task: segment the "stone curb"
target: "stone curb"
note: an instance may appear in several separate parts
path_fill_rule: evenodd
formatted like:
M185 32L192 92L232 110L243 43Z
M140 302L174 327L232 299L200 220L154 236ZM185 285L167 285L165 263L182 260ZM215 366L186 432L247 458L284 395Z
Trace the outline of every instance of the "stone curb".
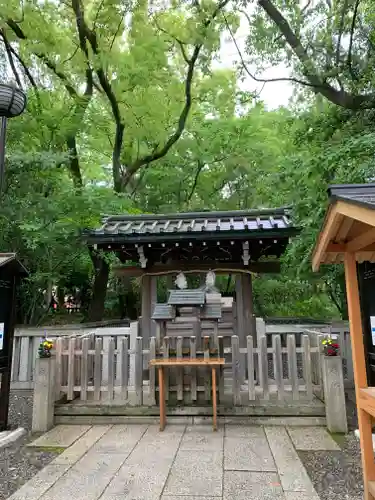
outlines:
M10 431L0 432L0 449L6 446L15 441L21 437L26 434L26 430L22 427L20 427L12 431Z

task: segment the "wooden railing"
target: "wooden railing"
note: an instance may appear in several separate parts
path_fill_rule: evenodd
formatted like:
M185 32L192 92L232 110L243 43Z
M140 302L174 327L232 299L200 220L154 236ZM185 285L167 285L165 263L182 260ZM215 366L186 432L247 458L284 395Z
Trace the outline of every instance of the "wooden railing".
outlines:
M40 340L43 335L53 339L62 338L77 338L88 336L93 343L97 337L102 338L103 346L103 353L108 353L111 336L115 339L115 350L118 344L117 337L122 338L130 336L128 342L130 355L129 366L129 377L134 376L134 361L135 339L139 333L138 322L132 322L130 327L110 326L97 329L86 324L83 328L78 325L71 327L58 327L42 329L18 329L15 333L12 368L12 389L32 389L34 384L34 377L35 361ZM322 337L318 337L330 333L337 337L343 362L343 368L345 387L350 388L354 387L350 337L349 329L345 324L339 327L315 326L310 330L304 325L263 325L263 331L259 336L258 340L265 335L267 339L267 349L273 349L274 338L280 337L281 346L283 350L282 355L286 360L287 339L290 334L295 337L296 352L298 360L302 354L298 351L302 346L303 336L309 334L311 348L312 382L314 386L321 387L321 366L319 354L316 349ZM216 335L224 336L224 344L228 363L231 363L231 336L224 323L218 329ZM181 331L171 332L175 340L171 340L171 346L181 334L184 338L184 346L189 345L191 333L184 335ZM244 361L246 348L241 344L240 352L243 359L240 366L242 384L245 379L245 368ZM106 381L108 370L108 355L104 354L102 360L102 379ZM143 369L145 380L148 380L148 365L147 350L143 349L144 353ZM255 364L255 372L258 373L258 350L256 349L254 354ZM212 333L209 329L202 332L203 336ZM257 384L256 389L258 395L261 385ZM89 349L91 350L96 347L91 343ZM271 390L276 382L270 382ZM272 352L268 350L268 355L272 358ZM227 379L229 370L227 366L226 371ZM299 380L303 376L299 371ZM270 361L270 366L274 366L274 363ZM80 350L78 345L74 348ZM300 360L298 366L302 366Z
M56 394L57 398L65 397L69 402L77 397L82 401L98 401L104 404L155 405L158 397L158 388L156 383L155 368L148 368L148 361L158 355L167 358L171 356L195 358L216 350L224 350L226 365L219 378L219 401L224 404L233 405L247 405L251 403L272 400L287 404L293 401L313 401L315 391L320 391L321 387L313 382L312 371L312 356L318 352L318 347L311 347L308 334L302 337L302 347L296 347L294 335L288 335L286 347L282 347L280 336L274 335L272 347L267 347L266 337L261 338L260 347L254 348L252 337L247 337L247 346L240 348L238 336L232 336L230 348L224 349L221 336L216 344L212 338L205 337L202 350L198 347L196 337L190 337L187 348L183 337L171 338L165 337L160 347L155 337L151 338L149 348L143 350L141 337L136 337L134 348L130 347L128 338L110 338L105 349L102 337L90 338L57 338L56 354L57 358ZM204 369L171 368L166 375L166 398L170 404L181 403L205 403L211 399L210 380ZM242 381L242 373L246 373L246 379Z
M135 338L137 334L137 321L128 327L116 326L111 326L99 328L89 324L81 326L77 325L61 327L32 328L16 329L14 337L11 377L11 387L14 389L32 389L34 385L34 378L35 362L39 345L42 337L45 336L53 340L60 338L79 338L82 336L95 336L99 334L103 339L104 347L108 344L110 336L132 336Z

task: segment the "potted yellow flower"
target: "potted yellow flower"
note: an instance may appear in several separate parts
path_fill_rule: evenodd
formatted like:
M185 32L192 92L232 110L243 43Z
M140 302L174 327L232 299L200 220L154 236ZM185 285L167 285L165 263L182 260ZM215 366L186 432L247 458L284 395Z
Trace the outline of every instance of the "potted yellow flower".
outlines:
M39 344L38 352L39 358L49 358L51 357L51 353L53 346L53 342L45 337L46 338L41 339L40 346Z

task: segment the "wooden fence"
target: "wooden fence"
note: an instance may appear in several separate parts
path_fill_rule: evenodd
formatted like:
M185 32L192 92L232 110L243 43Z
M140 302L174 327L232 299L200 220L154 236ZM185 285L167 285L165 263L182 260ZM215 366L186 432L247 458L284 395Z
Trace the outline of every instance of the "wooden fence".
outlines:
M217 342L204 336L203 349L198 346L196 337L190 337L188 349L182 336L175 338L165 337L160 347L155 337L151 338L149 348L143 350L141 337L136 337L134 348L130 348L128 338L118 338L110 337L107 348L103 347L103 339L99 337L94 338L87 336L83 338L57 339L56 354L56 398L65 396L68 401L78 398L82 401L96 401L105 404L155 405L158 399L158 389L154 368L143 369L157 354L166 358L171 356L195 358L197 356L211 356L224 351L226 362L225 368L219 373L219 400L222 404L233 405L251 405L264 401L275 401L287 404L293 401L313 401L315 392L321 391L321 386L313 382L312 367L312 356L318 353L318 347L311 347L309 335L303 335L301 347L296 347L294 335L288 335L286 347L282 347L280 335L274 335L272 347L267 347L266 337L261 338L259 347L254 347L252 337L247 337L247 347L239 347L239 336L232 336L230 348L223 349L223 337L218 337ZM211 399L210 378L204 368L178 368L169 368L166 377L166 398L170 404L206 403ZM134 379L130 378L132 360L134 368ZM242 380L241 373L246 373L246 379Z
M110 339L129 337L129 349L133 354L135 349L135 340L139 332L139 322L132 322L129 328L117 325L98 328L88 325L76 325L71 327L33 328L19 329L15 331L11 381L12 389L32 389L34 384L34 375L35 361L40 338L44 335L52 339L63 338L77 338L88 336L93 339L99 336L103 341L103 352L108 353ZM266 325L262 319L257 319L258 343L264 335L267 339L267 349L273 349L274 343L274 338L280 337L284 366L286 362L287 337L292 334L295 338L297 359L301 358L302 353L298 350L303 347L303 336L307 334L310 338L310 343L312 348L311 355L313 385L321 387L321 366L319 354L316 349L319 345L319 335L330 334L337 337L343 362L343 369L345 388L349 389L354 388L354 384L350 337L348 325L344 323L339 326L316 325L310 330L307 325ZM231 338L228 318L224 317L214 335L223 336L226 355L231 364ZM246 379L244 374L245 366L246 349L242 343L240 350L240 356L242 360L240 366L242 383ZM105 353L102 360L102 379L106 381L108 370L108 357ZM134 372L134 357L131 353L129 364L129 380L133 384ZM144 350L143 369L145 380L148 380L148 365L147 350ZM182 333L177 323L175 332L173 328L169 333L176 339L171 340L171 346ZM202 336L211 334L212 325L208 322L203 324L202 331ZM258 372L258 359L259 353L256 348L254 356L256 375ZM189 335L184 335L184 346L189 345L191 335L195 335L193 330ZM226 385L230 384L228 371L227 367L225 371ZM298 361L300 380L302 376L301 367L301 361ZM115 349L122 341L115 340ZM268 350L268 356L272 357L272 352ZM272 391L275 382L270 383ZM269 361L270 368L275 364ZM257 395L260 386L256 385ZM77 344L76 349L81 349Z
M32 389L34 385L34 378L35 362L39 345L42 337L45 336L53 340L63 337L68 338L79 338L85 336L92 336L100 335L103 339L103 344L106 348L109 342L110 336L129 336L133 338L137 337L137 327L138 323L134 322L128 327L119 326L97 327L88 325L60 327L32 328L16 329L13 344L13 351L11 377L11 387L14 389Z

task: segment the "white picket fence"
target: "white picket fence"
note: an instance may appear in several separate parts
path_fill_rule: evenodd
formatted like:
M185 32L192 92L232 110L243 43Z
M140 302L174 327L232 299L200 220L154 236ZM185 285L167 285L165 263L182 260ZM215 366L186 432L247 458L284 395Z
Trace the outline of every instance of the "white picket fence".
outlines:
M99 328L85 327L80 328L64 327L30 328L16 329L14 337L11 376L11 389L33 389L34 385L34 378L35 362L39 345L42 337L46 337L55 341L59 338L79 338L83 336L98 335L102 336L105 349L108 344L111 336L128 336L134 339L137 335L138 322L134 322L128 327L120 327L116 326Z
M158 390L154 368L144 369L150 359L154 359L158 350L156 337L151 338L149 349L142 349L142 337L136 337L134 348L130 348L128 338L110 338L105 349L102 337L87 337L81 338L58 338L56 344L56 398L71 401L77 398L82 401L96 401L105 404L156 405ZM296 347L294 335L287 336L287 347L282 347L280 335L274 335L273 346L267 348L266 336L262 338L259 347L254 348L252 336L247 337L247 347L239 348L239 337L231 336L231 347L224 349L220 347L222 337L218 337L218 344L207 348L202 355L209 356L214 346L216 353L223 349L226 362L225 369L219 372L219 400L236 406L253 404L257 402L270 401L286 404L294 401L309 402L314 400L314 394L321 391L321 386L313 382L312 369L312 356L318 353L319 348L310 346L309 335L303 335L301 347ZM211 401L210 377L205 368L186 368L168 368L166 375L166 399L177 402L193 403ZM177 337L172 353L170 339L165 337L158 353L165 359L173 355L195 358L198 354L196 337L190 337L188 349L183 348L183 337ZM242 380L242 373L247 373L246 379ZM210 345L208 339L204 345Z
M16 389L32 389L34 385L34 373L36 356L41 337L45 335L49 338L55 339L62 338L99 337L103 339L103 352L108 353L111 336L115 339L129 337L129 352L135 350L135 340L138 334L138 322L134 322L128 327L120 327L116 326L99 328L73 328L68 327L40 329L25 328L16 330L13 347L13 357L11 377L11 388ZM311 349L312 379L313 385L321 387L321 371L319 355L317 348L321 339L320 335L330 334L337 337L343 362L343 369L345 388L349 389L354 387L353 369L351 351L350 334L348 326L344 324L339 327L329 327L325 325L315 326L310 330L307 325L263 325L263 333L258 337L258 341L264 334L267 339L268 349L273 348L273 338L280 336L282 350L282 357L285 358L287 346L287 337L292 334L295 338L297 358L300 359L303 335L308 334L310 339ZM102 359L102 379L106 381L108 370L108 357L105 353ZM134 360L131 354L129 362L129 378L134 372ZM257 371L259 351L254 347L255 371ZM147 369L147 350L144 350L143 369ZM240 347L241 358L245 358L247 348ZM115 340L115 349L122 343ZM271 394L275 384L270 382ZM256 393L258 394L261 386L257 384ZM243 376L244 362L240 366ZM271 356L271 351L267 352ZM286 383L287 388L290 383Z

